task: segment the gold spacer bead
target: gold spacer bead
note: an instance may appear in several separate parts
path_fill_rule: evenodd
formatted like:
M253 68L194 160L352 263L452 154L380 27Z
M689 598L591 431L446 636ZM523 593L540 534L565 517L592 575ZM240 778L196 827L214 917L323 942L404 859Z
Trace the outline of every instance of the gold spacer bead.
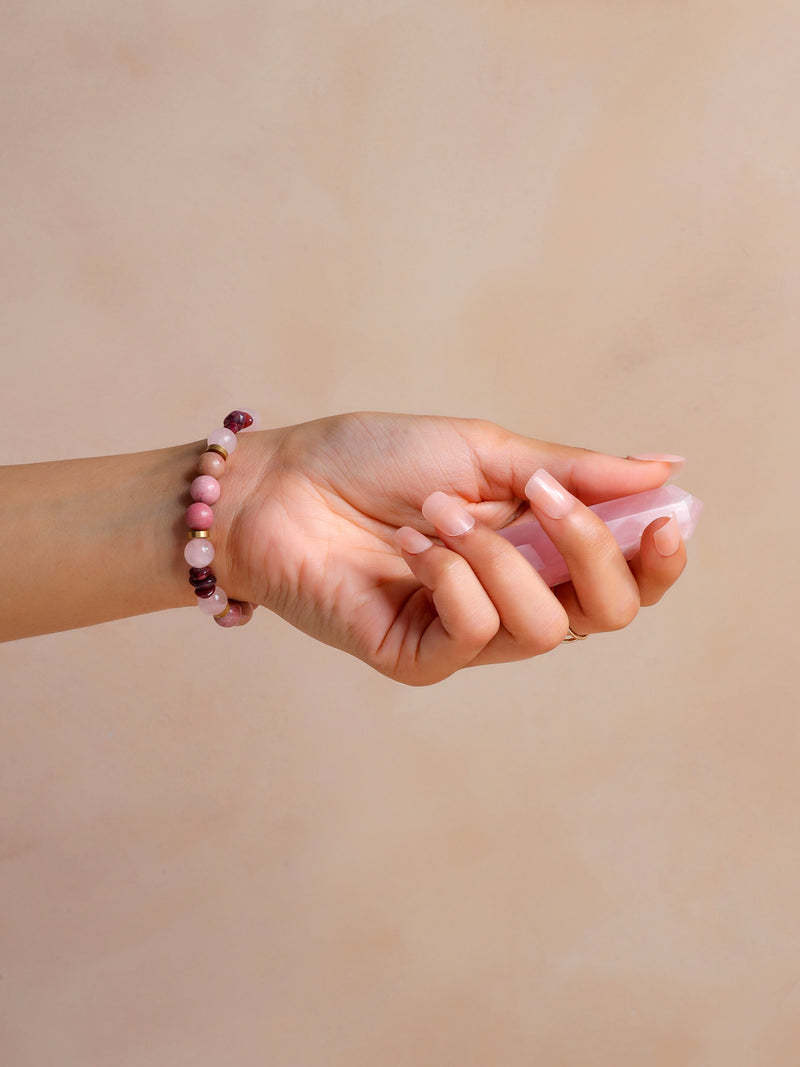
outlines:
M230 610L230 601L229 599L224 610L218 614L214 615L213 618L218 619L225 617Z
M198 538L210 538L210 531L206 530L190 530L189 533L189 539Z
M216 444L208 445L206 451L215 453L221 456L223 460L227 460L228 456L228 452L223 446Z

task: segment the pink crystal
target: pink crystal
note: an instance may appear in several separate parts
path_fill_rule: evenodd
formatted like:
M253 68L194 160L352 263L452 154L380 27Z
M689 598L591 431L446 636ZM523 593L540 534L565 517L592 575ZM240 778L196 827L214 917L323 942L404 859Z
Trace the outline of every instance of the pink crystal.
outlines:
M672 484L645 492L594 505L590 507L608 526L626 559L631 559L638 551L642 535L646 527L657 518L675 515L684 540L688 540L694 531L703 508L702 502L677 486ZM510 526L498 532L518 548L551 587L569 580L569 572L566 563L537 521L529 521Z
M185 560L191 567L200 568L206 567L214 560L214 549L212 544L208 538L193 538L187 542L184 551L184 556Z
M217 615L224 611L228 602L228 597L224 591L218 585L214 592L210 597L198 599L198 605L202 613L213 615Z
M241 604L235 601L228 601L228 612L222 617L214 620L218 625L224 628L231 628L240 625L243 613Z
M236 436L233 432L223 427L213 431L207 438L207 445L215 444L221 446L230 456L235 450L237 445Z

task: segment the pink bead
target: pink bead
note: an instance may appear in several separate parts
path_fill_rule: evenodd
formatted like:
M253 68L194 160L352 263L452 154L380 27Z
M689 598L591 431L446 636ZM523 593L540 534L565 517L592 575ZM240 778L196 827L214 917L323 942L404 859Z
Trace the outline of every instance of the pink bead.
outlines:
M207 530L211 528L214 518L214 514L212 509L208 504L201 502L195 502L188 507L185 513L185 521L188 528L194 530Z
M230 455L235 451L236 445L236 435L231 431L222 427L213 431L208 437L208 445L216 444L221 446Z
M202 613L212 615L217 615L224 611L228 602L228 598L224 590L217 586L214 593L210 597L204 598L198 598L198 605Z
M190 487L190 494L193 501L202 502L209 505L213 505L218 501L221 490L220 484L217 479L209 475L200 475L193 480Z
M200 568L208 566L214 560L214 547L208 538L192 538L187 543L184 550L184 558L190 567Z
M215 622L220 626L224 628L229 628L237 626L241 623L242 615L242 607L238 602L232 601L229 604L229 611L221 618L215 618Z

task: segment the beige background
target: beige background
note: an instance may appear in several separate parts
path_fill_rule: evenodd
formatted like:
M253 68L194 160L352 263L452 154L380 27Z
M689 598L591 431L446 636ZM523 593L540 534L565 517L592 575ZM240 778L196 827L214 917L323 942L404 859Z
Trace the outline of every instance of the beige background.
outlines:
M486 416L521 432L615 452L674 450L691 458L681 482L707 502L686 575L662 606L643 613L630 628L526 663L465 672L430 690L403 689L261 611L249 629L222 633L186 610L3 646L0 650L0 1059L6 1067L175 1067L529 1065L789 1067L800 1058L800 790L796 671L798 366L800 269L800 10L794 0L574 0L384 0L91 4L84 0L11 0L0 8L0 402L3 463L137 450L197 439L234 404L251 403L274 425L360 408ZM14 545L2 545L3 568L14 566Z

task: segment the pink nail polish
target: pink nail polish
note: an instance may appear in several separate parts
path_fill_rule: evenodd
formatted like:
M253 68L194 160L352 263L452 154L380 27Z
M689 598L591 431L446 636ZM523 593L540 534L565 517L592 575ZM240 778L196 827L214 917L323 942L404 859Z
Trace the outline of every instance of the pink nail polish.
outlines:
M654 532L654 543L660 555L667 557L673 555L677 550L680 544L681 538L680 527L674 513L665 525Z
M448 536L460 536L471 530L475 523L474 518L456 501L442 492L438 491L430 495L422 505L422 515L440 531Z
M573 509L574 499L544 468L540 468L531 477L525 487L525 492L529 499L549 517L555 519L563 518Z
M402 550L409 554L415 555L420 553L433 546L433 542L420 532L411 527L406 526L398 529L396 533L396 539Z

